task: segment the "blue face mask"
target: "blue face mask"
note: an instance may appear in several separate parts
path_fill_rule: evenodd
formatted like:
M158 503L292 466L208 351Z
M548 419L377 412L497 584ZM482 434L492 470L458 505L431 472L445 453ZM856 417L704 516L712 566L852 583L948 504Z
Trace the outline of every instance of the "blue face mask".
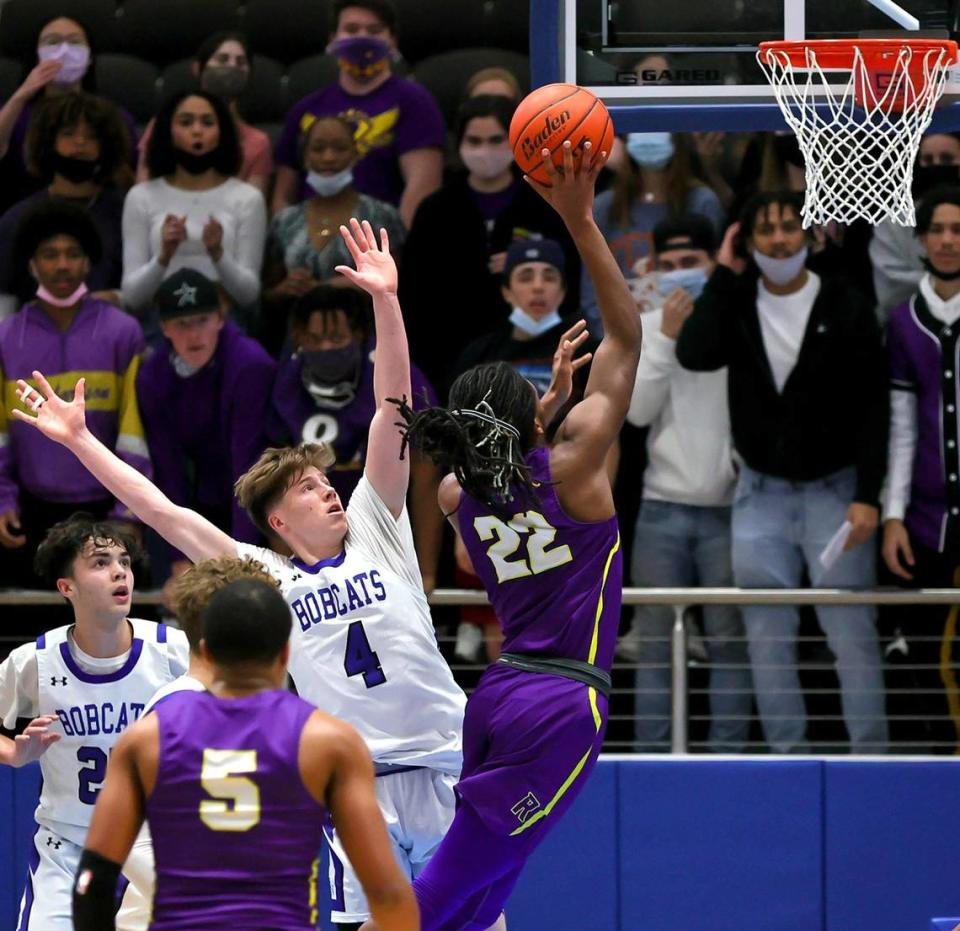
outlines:
M539 336L561 323L560 313L556 310L539 319L534 318L518 306L514 307L509 319L513 325L531 337Z
M676 152L671 133L667 132L649 132L647 133L631 133L627 135L626 142L627 151L632 160L641 168L656 169L663 169L669 164Z
M680 269L661 273L658 282L658 290L661 297L666 297L677 288L683 288L695 300L701 295L708 280L707 268L699 267L694 268Z

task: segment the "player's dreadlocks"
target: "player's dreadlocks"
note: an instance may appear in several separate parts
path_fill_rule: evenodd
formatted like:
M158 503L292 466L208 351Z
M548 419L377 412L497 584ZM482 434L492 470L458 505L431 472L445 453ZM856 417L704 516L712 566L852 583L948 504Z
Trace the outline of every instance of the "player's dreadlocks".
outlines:
M436 407L413 412L405 400L390 399L398 406L403 422L398 424L404 432L403 450L409 445L426 455L442 468L454 472L463 490L502 517L512 496L511 485L517 486L536 500L535 486L523 456L534 444L536 436L535 423L538 399L534 387L506 362L495 362L476 366L459 376L451 387L448 409Z

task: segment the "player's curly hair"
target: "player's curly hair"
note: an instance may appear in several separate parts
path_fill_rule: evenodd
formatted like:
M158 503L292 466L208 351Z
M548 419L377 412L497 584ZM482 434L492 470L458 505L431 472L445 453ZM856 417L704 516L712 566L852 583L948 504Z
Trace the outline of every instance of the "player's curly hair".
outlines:
M89 543L98 546L116 545L126 550L135 574L146 566L146 558L137 538L128 525L117 521L99 520L87 512L76 512L66 519L57 523L51 527L38 547L34 559L34 572L50 585L55 585L58 579L71 576L76 558L82 554Z
M278 584L266 570L262 563L250 557L224 557L204 560L192 566L174 580L172 584L172 607L180 625L186 635L192 652L197 653L202 634L202 619L204 610L214 594L233 582L243 579L259 581L277 588Z
M518 492L536 500L536 487L523 456L535 444L538 397L535 388L508 363L496 362L476 366L461 374L451 386L448 408L433 407L414 412L404 400L391 399L398 407L403 421L399 424L403 433L402 455L408 445L420 451L442 468L455 474L462 488L475 499L500 516L507 514L507 505Z

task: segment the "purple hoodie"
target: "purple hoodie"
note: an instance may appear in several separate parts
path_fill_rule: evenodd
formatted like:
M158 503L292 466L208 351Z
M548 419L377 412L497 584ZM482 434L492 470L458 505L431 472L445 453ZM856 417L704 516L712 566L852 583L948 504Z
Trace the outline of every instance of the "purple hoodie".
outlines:
M39 499L55 503L87 502L111 497L104 487L85 470L67 448L43 436L39 431L8 416L15 407L30 413L15 396L17 378L32 382L32 370L40 370L60 397L71 399L78 378L86 378L86 421L91 432L122 459L149 478L152 472L136 397L135 383L145 343L141 328L133 318L111 304L88 296L82 301L69 328L62 333L37 301L25 305L19 312L0 323L0 374L3 394L0 409L0 513L17 509L21 487ZM110 516L131 521L133 515L117 501Z

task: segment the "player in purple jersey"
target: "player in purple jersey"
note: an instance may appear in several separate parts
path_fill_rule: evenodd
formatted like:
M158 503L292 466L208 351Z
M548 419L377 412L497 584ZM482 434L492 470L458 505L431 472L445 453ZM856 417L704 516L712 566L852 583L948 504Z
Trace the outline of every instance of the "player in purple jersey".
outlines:
M584 166L575 171L568 142L561 173L543 153L552 186L533 185L565 221L596 289L605 335L596 351L583 400L569 411L549 448L543 445L545 415L535 389L506 363L474 367L453 382L448 408L413 413L401 404L409 442L451 470L440 487L439 503L462 539L503 626L505 637L501 659L487 670L467 704L464 728L464 765L457 788L460 804L454 822L436 854L414 883L424 931L477 931L497 920L527 858L577 796L600 751L608 707L607 698L621 603L622 566L617 521L605 460L618 435L629 406L640 351L641 329L635 302L592 215L593 185L607 155L584 152Z
M329 809L379 923L392 931L417 931L419 924L412 890L396 863L374 793L373 768L361 738L351 727L321 712L284 689L292 620L285 602L274 586L246 578L229 584L211 597L204 612L202 653L214 676L209 690L171 695L117 742L77 871L73 911L76 931L114 929L113 896L119 871L146 816L154 843L157 879L151 931L197 931L230 928L234 931L305 931L316 927L318 854L325 811Z

